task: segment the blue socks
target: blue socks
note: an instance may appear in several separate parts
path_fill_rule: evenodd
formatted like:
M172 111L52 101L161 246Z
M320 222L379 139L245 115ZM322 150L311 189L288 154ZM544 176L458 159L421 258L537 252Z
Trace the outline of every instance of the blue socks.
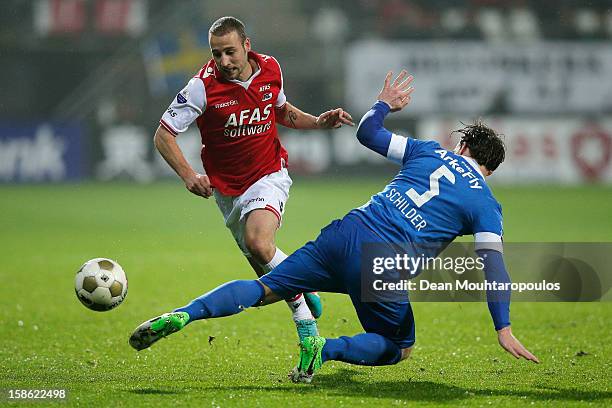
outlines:
M235 280L222 285L195 299L187 305L181 308L176 309L175 312L184 312L188 313L190 317L189 322L196 320L221 317L236 314L249 307L256 305L264 296L264 290L262 285L256 280Z
M323 362L330 360L336 360L358 365L374 366L391 365L398 363L401 359L401 349L394 343L385 337L374 333L364 333L351 337L343 336L336 339L327 339L322 351L322 358Z
M236 314L249 307L256 305L264 296L264 288L257 280L235 280L220 286L194 300L186 306L176 309L175 312L185 312L189 314L189 322L196 320L221 317ZM401 359L401 348L385 337L374 333L364 333L351 337L342 336L336 339L327 339L322 354L322 361L336 360L359 365L376 366L397 364Z

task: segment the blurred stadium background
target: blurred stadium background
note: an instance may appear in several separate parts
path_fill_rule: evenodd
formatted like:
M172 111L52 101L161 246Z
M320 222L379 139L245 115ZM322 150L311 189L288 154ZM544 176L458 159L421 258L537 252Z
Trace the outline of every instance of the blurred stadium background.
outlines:
M496 183L584 184L612 182L612 7L609 1L389 0L333 1L294 0L281 2L269 0L255 2L134 0L4 0L0 21L0 156L0 183L40 183L91 180L131 180L145 184L173 174L153 148L151 140L160 116L171 100L210 55L207 40L207 27L220 15L235 15L245 22L255 50L277 56L283 68L286 94L295 105L315 115L331 107L344 106L358 119L373 102L385 72L405 67L416 76L413 106L387 120L388 127L413 137L438 139L448 147L454 142L447 135L463 122L482 117L507 136L508 160L492 180ZM332 132L293 132L283 128L280 133L289 152L293 175L387 174L387 163L355 144L353 128ZM201 168L197 130L178 138L194 167Z

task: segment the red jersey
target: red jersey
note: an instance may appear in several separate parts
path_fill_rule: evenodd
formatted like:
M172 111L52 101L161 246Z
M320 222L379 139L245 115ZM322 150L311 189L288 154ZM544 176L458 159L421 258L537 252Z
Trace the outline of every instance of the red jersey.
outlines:
M160 122L163 127L174 135L185 131L195 120L200 131L203 146L201 156L205 170L214 188L224 195L239 196L262 177L280 170L283 162L287 162L287 153L281 144L276 130L275 109L281 107L286 103L280 66L275 58L249 51L248 57L256 62L258 68L246 82L224 79L212 58L177 96L162 117Z

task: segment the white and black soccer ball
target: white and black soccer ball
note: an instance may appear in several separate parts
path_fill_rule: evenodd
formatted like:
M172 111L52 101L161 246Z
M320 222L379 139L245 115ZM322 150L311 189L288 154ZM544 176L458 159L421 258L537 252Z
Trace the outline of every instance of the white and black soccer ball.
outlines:
M86 262L77 272L75 280L75 292L80 302L88 308L95 311L107 311L113 309L123 302L127 294L128 282L127 277L122 267L115 261L105 258L96 258Z

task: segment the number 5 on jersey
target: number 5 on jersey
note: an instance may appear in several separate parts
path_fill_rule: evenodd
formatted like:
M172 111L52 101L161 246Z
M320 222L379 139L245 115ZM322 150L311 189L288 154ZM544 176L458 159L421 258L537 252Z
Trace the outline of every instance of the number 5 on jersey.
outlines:
M443 165L431 173L429 180L430 180L430 186L429 190L424 192L423 194L419 194L412 188L405 193L414 203L417 207L421 207L430 200L436 196L440 195L439 184L439 179L443 177L450 181L451 184L455 184L455 176L447 166Z

